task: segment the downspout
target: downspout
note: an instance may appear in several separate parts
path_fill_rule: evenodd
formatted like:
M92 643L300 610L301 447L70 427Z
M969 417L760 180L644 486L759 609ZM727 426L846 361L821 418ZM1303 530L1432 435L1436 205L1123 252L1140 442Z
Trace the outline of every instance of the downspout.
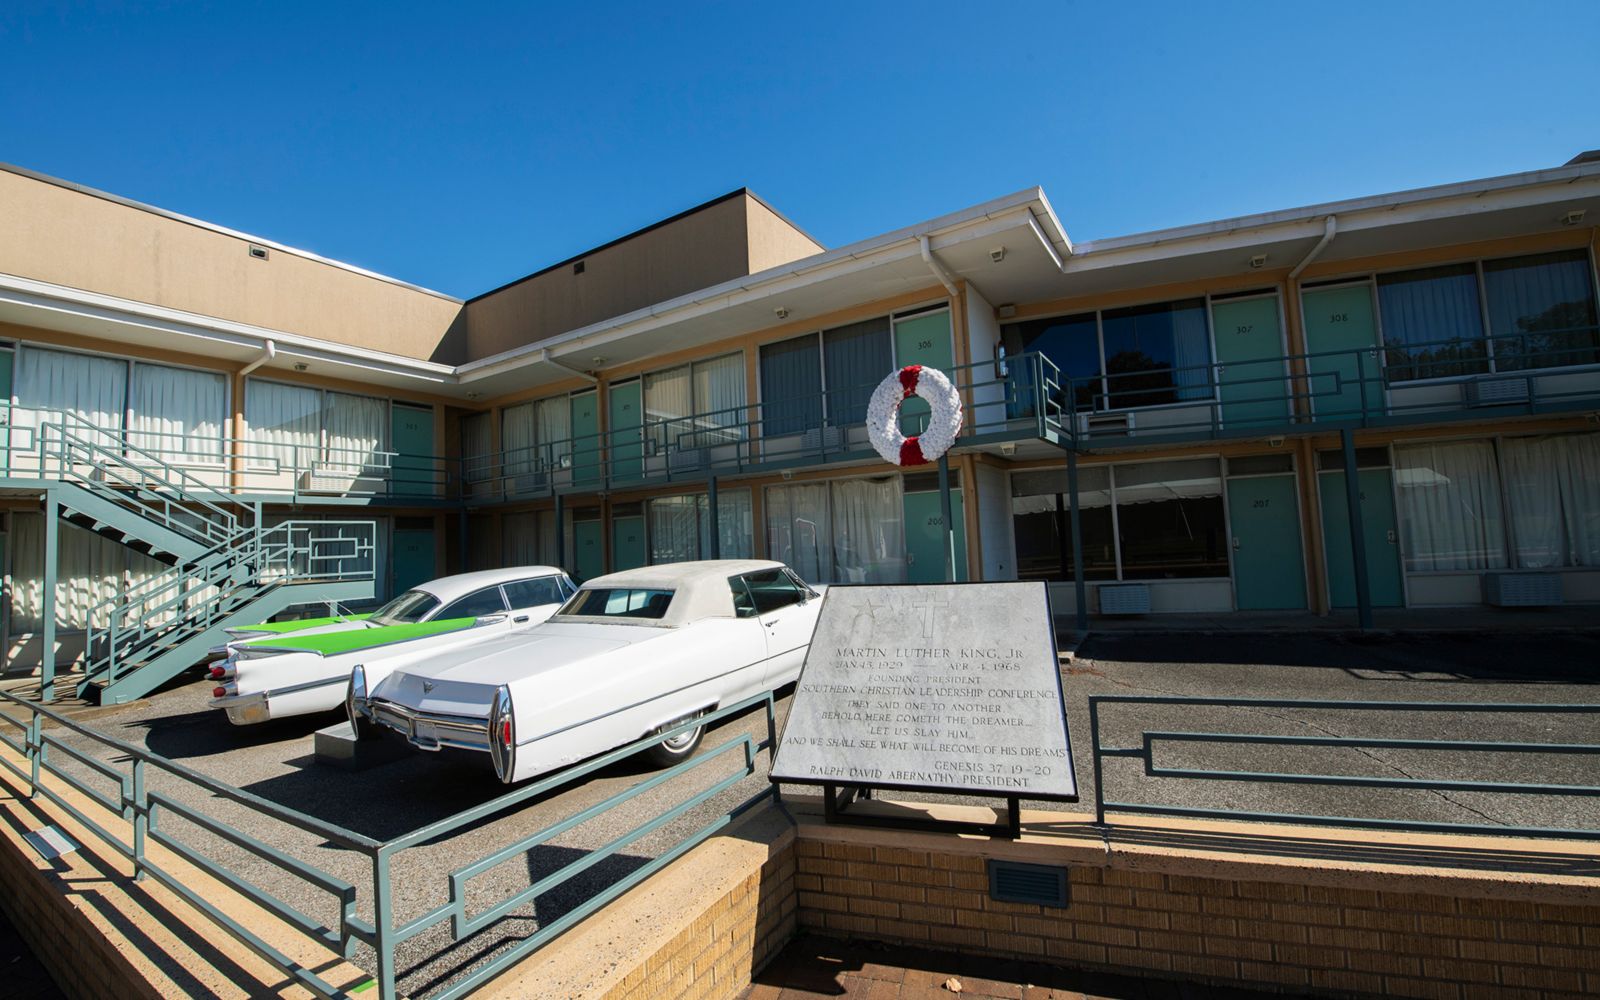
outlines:
M947 290L953 299L959 297L959 291L953 278L941 263L933 256L928 235L921 235L920 240L921 257L936 277Z
M1336 216L1330 214L1325 220L1324 234L1319 241L1294 269L1290 273L1288 277L1290 281L1297 279L1302 272L1312 263L1316 260L1333 239L1337 230Z
M262 355L242 368L237 374L242 377L247 375L276 357L276 345L274 340L269 339L265 341Z

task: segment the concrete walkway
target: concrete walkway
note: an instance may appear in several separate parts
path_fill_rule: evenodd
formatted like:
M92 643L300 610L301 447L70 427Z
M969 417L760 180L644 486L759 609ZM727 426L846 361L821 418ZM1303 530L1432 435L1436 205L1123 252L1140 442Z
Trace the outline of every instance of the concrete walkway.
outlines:
M1065 969L1060 967L901 947L865 941L844 941L802 934L755 978L742 1000L810 1000L845 996L867 1000L957 1000L963 998L1026 1000L1267 1000L1296 994L1264 993L1185 982Z

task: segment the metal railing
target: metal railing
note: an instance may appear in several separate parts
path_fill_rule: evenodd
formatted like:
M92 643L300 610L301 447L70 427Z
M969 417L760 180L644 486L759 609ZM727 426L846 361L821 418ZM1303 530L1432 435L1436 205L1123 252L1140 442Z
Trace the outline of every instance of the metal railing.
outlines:
M1600 786L1513 781L1482 781L1408 776L1394 777L1161 766L1155 759L1156 744L1193 744L1334 750L1444 751L1469 754L1600 755L1600 741L1584 743L1388 738L1165 730L1143 730L1133 746L1106 746L1102 740L1102 706L1113 705L1161 706L1361 712L1600 716L1600 705L1557 704L1402 702L1119 695L1092 695L1088 697L1097 823L1105 824L1108 812L1353 828L1524 837L1600 840L1600 823L1594 828L1560 828L1260 811L1128 801L1107 797L1103 762L1108 758L1141 760L1146 778L1382 789L1477 792L1527 796L1600 797Z
M448 925L450 945L460 943L516 911L523 910L626 847L680 819L758 773L758 756L765 752L769 768L776 741L775 701L771 691L718 709L384 842L240 789L134 744L104 735L33 702L0 691L0 706L20 708L25 716L0 708L0 741L26 762L26 770L0 755L0 766L49 800L133 865L136 879L152 878L185 899L240 943L317 996L356 1000L373 981L344 990L274 947L262 933L230 915L205 893L149 856L152 842L245 896L286 923L306 939L350 960L361 943L373 949L378 1000L394 1000L398 993L397 947L433 926ZM759 707L765 711L766 737L759 740L744 732L613 795L440 875L448 900L409 920L397 920L394 908L402 882L393 872L397 855L482 824L675 735L725 720ZM527 886L469 913L467 884L473 878L695 770L731 756L741 761L730 772ZM778 800L777 786L762 781L759 788L677 838L666 849L485 961L469 955L462 963L471 967L427 993L412 994L424 1000L452 1000L470 993L705 840L759 803ZM167 815L183 821L308 884L337 905L336 927L317 920L298 905L208 856L162 824ZM371 875L370 891L262 840L263 823L278 822L360 856ZM168 792L151 789L153 772L178 780L246 811L249 823L231 823ZM46 776L118 817L122 823L112 830L80 808ZM57 754L117 788L108 796L52 757ZM64 740L47 722L114 755L111 763ZM360 916L366 902L373 919Z
M1580 328L1496 338L1493 353L1470 354L1474 341L1446 340L1255 357L1219 363L1161 366L1146 358L1138 370L1063 378L1057 399L1072 447L1084 448L1114 440L1211 437L1393 425L1507 412L1511 406L1530 413L1593 404L1600 396L1600 327ZM1596 343L1569 345L1566 339L1593 337ZM1477 393L1484 385L1501 390L1496 393Z

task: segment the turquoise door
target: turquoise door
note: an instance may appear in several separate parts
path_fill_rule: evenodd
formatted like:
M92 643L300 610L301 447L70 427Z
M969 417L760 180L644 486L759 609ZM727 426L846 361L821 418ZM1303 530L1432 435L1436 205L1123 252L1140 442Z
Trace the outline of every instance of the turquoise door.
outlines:
M614 517L612 521L612 572L644 566L648 562L645 529L645 519L641 516L632 515L620 517Z
M597 393L592 390L572 395L569 400L572 440L572 481L574 485L595 485L599 479L600 456Z
M946 539L939 492L935 491L904 494L905 538L907 557L907 583L946 583L945 543ZM966 556L964 532L964 507L961 490L951 489L951 507L954 526L955 582L966 580Z
M1226 427L1253 426L1264 427L1287 422L1290 412L1277 296L1213 303L1212 310L1222 422Z
M1358 472L1365 555L1368 566L1371 600L1374 607L1398 607L1403 605L1403 584L1398 550L1396 520L1390 469L1365 469ZM1318 473L1330 600L1333 607L1355 607L1357 602L1354 578L1354 565L1344 475L1342 471Z
M397 528L393 531L390 588L391 596L400 594L419 584L434 579L436 574L435 549L435 537L432 528Z
M1350 420L1366 414L1383 413L1384 391L1371 289L1365 284L1307 291L1302 296L1310 378L1309 390L1314 417L1319 420Z
M391 449L395 454L392 460L392 492L402 495L432 495L435 491L435 478L432 456L434 452L434 414L432 409L396 403L391 406Z
M625 483L642 479L642 461L643 453L641 431L642 422L641 383L637 380L610 386L608 393L608 432L607 439L610 457L610 474L612 483Z
M936 368L955 381L950 314L946 309L897 321L894 326L895 364L900 367L915 364ZM913 435L921 432L925 425L929 407L922 399L911 398L904 401L901 407L903 433Z
M604 573L604 560L602 526L600 520L574 521L573 529L574 551L573 556L574 574L580 582L595 578Z
M1237 608L1243 610L1305 609L1307 605L1301 533L1294 476L1293 475L1232 479L1227 481Z

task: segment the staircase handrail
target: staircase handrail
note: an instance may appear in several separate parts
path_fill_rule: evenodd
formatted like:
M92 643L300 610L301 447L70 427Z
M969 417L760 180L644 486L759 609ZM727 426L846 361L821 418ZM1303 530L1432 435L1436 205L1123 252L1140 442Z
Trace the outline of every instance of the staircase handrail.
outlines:
M120 467L133 470L133 475L118 474L116 479L133 490L133 497L114 490L117 503L133 502L165 527L204 542L223 542L246 529L238 516L201 494L223 495L197 477L130 443L126 432L106 431L72 413L56 413L57 421L41 423L41 456L53 455L58 464L58 477L97 492L105 490L103 484L75 472L69 445L89 455L97 467L109 472ZM204 529L172 517L174 509L195 513L190 507L198 507L213 516L200 515ZM115 434L119 447L111 448L77 431L81 428L96 436ZM177 498L151 490L147 484L151 480ZM129 461L130 454L149 461L149 466ZM59 437L53 452L50 439L52 430ZM144 496L154 496L160 503L148 502Z

